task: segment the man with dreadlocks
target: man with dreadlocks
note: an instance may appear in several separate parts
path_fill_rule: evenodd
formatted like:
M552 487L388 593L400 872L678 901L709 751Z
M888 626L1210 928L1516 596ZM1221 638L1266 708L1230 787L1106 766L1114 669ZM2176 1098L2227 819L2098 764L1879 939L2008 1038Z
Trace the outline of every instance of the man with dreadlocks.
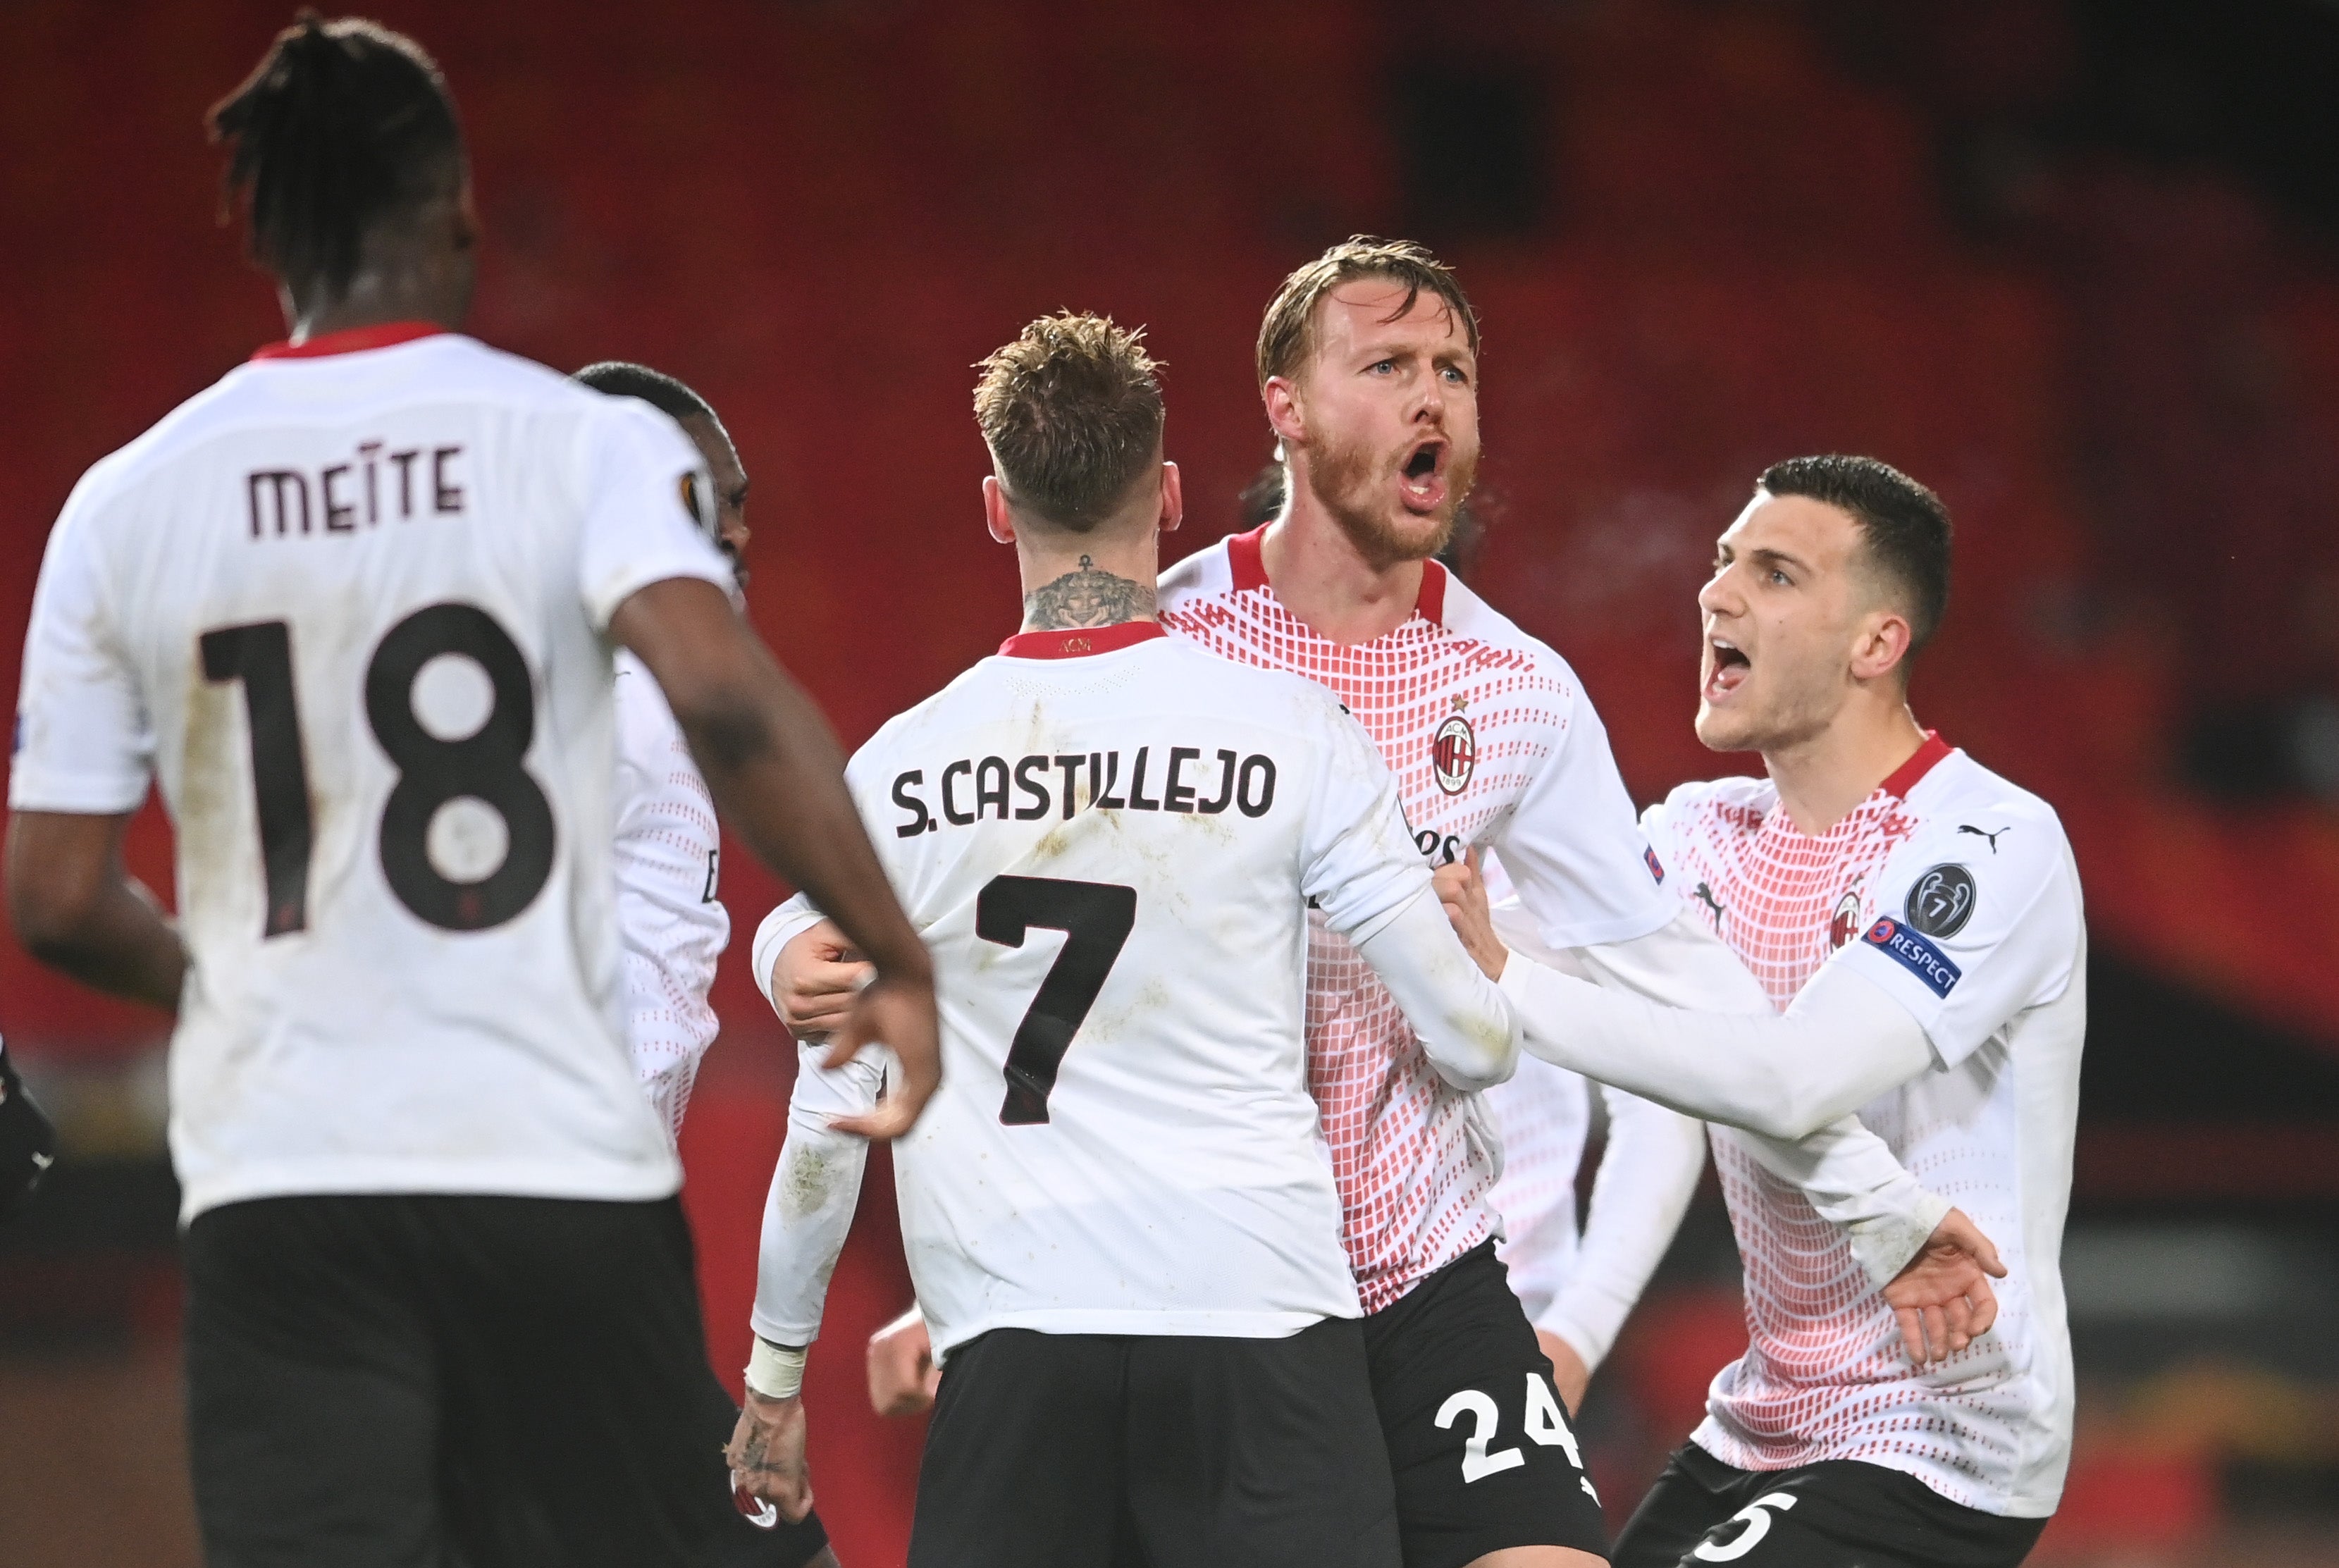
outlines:
M184 1198L190 1452L208 1563L228 1565L794 1563L793 1543L740 1515L707 1408L704 1344L674 1149L635 1080L622 1027L611 870L612 650L628 647L656 679L717 804L755 852L823 901L880 971L838 1039L838 1057L881 1039L899 1061L892 1095L856 1127L873 1137L906 1130L940 1079L931 961L890 892L845 789L834 737L725 600L733 573L708 538L713 486L697 452L668 417L457 335L472 291L477 230L455 111L436 67L415 44L369 23L301 17L211 118L291 331L84 477L50 537L27 634L5 872L15 929L36 955L95 986L173 1011L171 1145ZM157 775L178 836L176 924L122 870L123 829Z

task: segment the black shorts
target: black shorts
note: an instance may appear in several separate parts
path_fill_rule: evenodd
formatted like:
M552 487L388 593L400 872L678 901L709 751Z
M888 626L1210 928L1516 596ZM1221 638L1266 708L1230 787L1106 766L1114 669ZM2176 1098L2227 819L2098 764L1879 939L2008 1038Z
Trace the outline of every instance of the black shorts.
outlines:
M1330 1318L1285 1338L1060 1335L1002 1327L950 1351L927 1436L908 1558L911 1568L1092 1568L1106 1563L1167 1568L1399 1568L1397 1533L1387 1464L1373 1415L1357 1322Z
M1406 1568L1457 1568L1489 1552L1513 1547L1558 1546L1606 1555L1604 1520L1568 1419L1552 1382L1552 1370L1490 1240L1428 1276L1398 1301L1366 1318L1364 1328L1375 1398L1396 1484Z
M1737 1469L1689 1443L1677 1451L1620 1536L1614 1568L1702 1568L1708 1563L1735 1563L1745 1568L2012 1568L2026 1558L2048 1521L1998 1516L1949 1502L1910 1474L1860 1461L1831 1461L1794 1469L1758 1472Z
M735 1508L724 1452L736 1413L706 1362L686 1224L677 1201L623 1203L473 1196L297 1196L231 1204L199 1215L185 1235L190 1445L195 1496L209 1568L385 1568L570 1564L799 1567L825 1544L818 1522L759 1529Z

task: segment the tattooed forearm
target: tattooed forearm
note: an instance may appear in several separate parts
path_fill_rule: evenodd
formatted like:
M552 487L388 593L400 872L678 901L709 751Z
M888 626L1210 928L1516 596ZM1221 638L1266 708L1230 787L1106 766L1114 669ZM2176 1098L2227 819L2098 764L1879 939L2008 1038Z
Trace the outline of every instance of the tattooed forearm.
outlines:
M1062 629L1111 626L1154 613L1156 599L1155 585L1130 580L1094 567L1091 556L1081 556L1080 567L1025 596L1026 619L1034 629Z

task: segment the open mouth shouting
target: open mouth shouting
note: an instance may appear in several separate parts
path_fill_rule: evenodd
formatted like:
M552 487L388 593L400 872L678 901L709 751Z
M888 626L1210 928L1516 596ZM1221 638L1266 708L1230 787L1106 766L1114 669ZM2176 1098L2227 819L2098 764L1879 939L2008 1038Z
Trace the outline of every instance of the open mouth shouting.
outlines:
M1707 642L1702 695L1707 702L1721 700L1743 684L1751 673L1751 663L1744 652L1730 640L1717 636L1710 636Z
M1399 468L1398 486L1401 503L1410 511L1426 514L1435 511L1446 499L1448 489L1447 471L1450 443L1441 436L1432 436L1420 440L1406 454Z

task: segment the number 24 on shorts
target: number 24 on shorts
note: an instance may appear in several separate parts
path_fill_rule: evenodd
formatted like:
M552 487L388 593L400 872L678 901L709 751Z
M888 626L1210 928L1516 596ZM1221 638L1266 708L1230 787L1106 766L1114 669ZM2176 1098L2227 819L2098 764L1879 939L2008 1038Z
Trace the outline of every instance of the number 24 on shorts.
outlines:
M1500 1412L1495 1398L1479 1389L1465 1388L1447 1397L1434 1421L1438 1429L1450 1429L1465 1414L1473 1417L1473 1431L1466 1441L1462 1467L1465 1484L1526 1464L1525 1454L1515 1446L1488 1452L1500 1425ZM1536 1372L1525 1374L1525 1395L1524 1428L1527 1439L1542 1446L1561 1446L1577 1473L1584 1491L1597 1503L1597 1494L1584 1469L1583 1457L1558 1401L1546 1379Z

